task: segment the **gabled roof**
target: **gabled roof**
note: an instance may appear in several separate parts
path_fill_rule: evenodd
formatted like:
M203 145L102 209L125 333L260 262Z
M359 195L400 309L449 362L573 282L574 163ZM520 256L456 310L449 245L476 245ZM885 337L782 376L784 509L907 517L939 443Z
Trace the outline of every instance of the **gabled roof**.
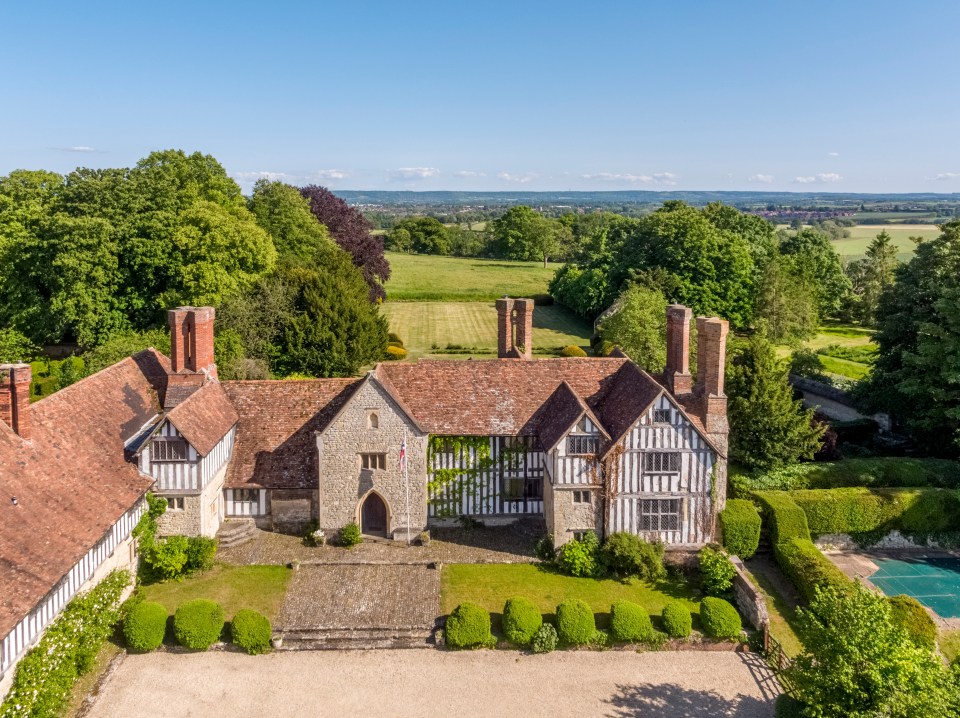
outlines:
M279 488L314 488L317 481L317 455L314 432L323 431L364 380L353 378L339 379L236 381L224 381L222 385L225 393L235 408L239 418L233 456L227 472L226 488L260 487Z
M542 418L539 423L539 438L544 451L551 451L583 416L587 416L607 439L610 438L592 410L573 390L565 380L545 403L541 409Z
M239 420L239 415L219 382L209 381L167 413L167 419L201 456L206 456Z
M597 414L601 423L607 430L612 438L612 444L616 444L630 429L655 400L664 392L664 388L653 377L630 361L625 361L620 367L606 387L606 391L597 406Z
M127 460L125 444L160 412L158 372L162 371L164 357L150 349L113 365L31 405L32 437L26 442L0 422L0 637L5 636L59 581L147 491L154 480L140 474L135 464Z

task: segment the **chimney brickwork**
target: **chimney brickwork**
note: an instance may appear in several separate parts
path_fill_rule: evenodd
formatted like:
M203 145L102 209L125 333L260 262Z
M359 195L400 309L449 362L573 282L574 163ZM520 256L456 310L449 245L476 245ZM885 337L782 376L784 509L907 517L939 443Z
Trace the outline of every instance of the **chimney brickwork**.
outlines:
M704 427L709 435L726 450L729 427L727 417L727 398L724 392L724 378L726 355L726 341L729 329L729 322L716 318L697 317L698 345L698 377L696 392L700 399L703 412Z
M534 301L531 299L516 299L514 304L515 308L515 346L521 358L528 359L532 359L533 333L533 321Z
M507 297L495 300L498 313L498 358L519 358L532 359L534 301L530 299L514 299Z
M31 439L30 393L32 378L32 370L29 364L19 363L0 365L0 419L23 439Z
M665 377L671 392L676 395L687 394L692 391L692 378L689 367L691 309L679 304L674 304L667 307L666 325L667 355Z
M214 358L214 332L215 310L211 307L179 307L168 312L168 318L171 334L171 366L174 374L205 372L215 378L217 374Z
M498 358L508 358L513 347L513 316L514 300L507 297L496 300L496 306L498 313Z

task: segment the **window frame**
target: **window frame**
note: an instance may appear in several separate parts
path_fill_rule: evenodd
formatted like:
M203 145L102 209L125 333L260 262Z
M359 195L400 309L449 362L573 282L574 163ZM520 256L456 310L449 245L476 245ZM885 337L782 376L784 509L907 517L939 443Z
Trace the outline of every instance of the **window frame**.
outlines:
M639 499L640 504L638 514L640 531L658 533L680 531L682 526L683 508L683 499L671 497L669 498L647 498Z
M183 496L169 496L165 497L167 504L167 511L185 511L185 501Z
M367 415L367 429L372 430L376 430L380 428L379 423L379 415L377 411L373 410L368 410Z
M672 424L672 411L669 407L665 409L653 409L653 423L656 424L667 425ZM665 414L666 418L663 418Z
M592 505L592 492L588 490L578 490L573 490L573 503L579 505Z
M189 443L182 437L154 437L151 443L150 460L157 463L188 463L190 460ZM164 446L164 453L168 451L168 447L183 446L183 454L182 458L171 458L168 456L160 456L160 447Z
M363 471L382 471L386 470L386 452L361 452L357 455L359 456L360 469Z
M682 470L682 451L645 451L643 454L643 473L660 474L679 474ZM657 459L660 459L662 465L657 466ZM668 461L664 461L664 457L669 457ZM676 466L671 466L674 462Z
M596 434L569 434L566 438L566 456L595 456L599 453L600 437ZM588 443L593 445L593 451L584 451L583 443Z

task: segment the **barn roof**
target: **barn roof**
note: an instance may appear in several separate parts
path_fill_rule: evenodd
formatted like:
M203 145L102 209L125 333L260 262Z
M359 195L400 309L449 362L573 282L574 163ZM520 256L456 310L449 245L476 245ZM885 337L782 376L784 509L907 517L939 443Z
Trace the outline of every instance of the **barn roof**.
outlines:
M147 350L107 368L31 405L32 435L26 442L0 421L0 636L6 636L143 495L153 482L128 460L124 445L159 414L165 358L153 350Z

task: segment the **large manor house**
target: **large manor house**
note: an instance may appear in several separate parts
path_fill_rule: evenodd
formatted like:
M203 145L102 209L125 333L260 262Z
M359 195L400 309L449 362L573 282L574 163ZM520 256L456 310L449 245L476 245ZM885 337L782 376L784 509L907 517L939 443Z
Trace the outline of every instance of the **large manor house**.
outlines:
M493 526L537 516L559 545L591 529L601 535L624 530L677 547L695 547L712 540L716 515L725 498L728 428L723 378L727 321L697 317L697 382L692 381L689 352L691 310L674 304L667 311L667 360L664 375L650 375L617 350L609 358L532 358L533 301L498 299L498 359L432 360L379 364L361 378L297 380L219 381L214 360L214 309L185 307L170 310L171 356L148 349L35 403L30 402L31 370L29 364L0 365L0 674L5 675L73 596L119 566L135 566L137 551L130 534L144 510L148 490L166 499L168 509L161 519L162 533L215 536L224 521L252 521L262 529L298 533L313 523L329 535L355 521L364 534L405 541L430 527L468 516Z

